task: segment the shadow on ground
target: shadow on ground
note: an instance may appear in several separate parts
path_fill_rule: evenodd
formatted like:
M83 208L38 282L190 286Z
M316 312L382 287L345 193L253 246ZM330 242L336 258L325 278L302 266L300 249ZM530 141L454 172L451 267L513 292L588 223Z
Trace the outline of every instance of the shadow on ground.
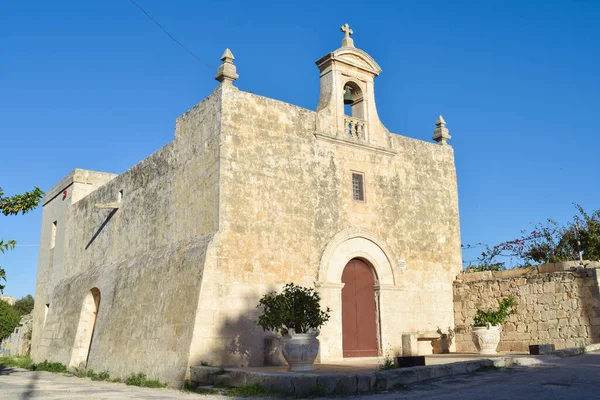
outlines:
M15 369L13 368L7 367L3 365L0 365L0 375L9 375L14 372L15 372Z
M21 399L27 399L31 398L35 395L36 387L36 383L39 378L39 376L40 372L36 372L32 374L30 381L27 386L26 390L22 393L22 395Z

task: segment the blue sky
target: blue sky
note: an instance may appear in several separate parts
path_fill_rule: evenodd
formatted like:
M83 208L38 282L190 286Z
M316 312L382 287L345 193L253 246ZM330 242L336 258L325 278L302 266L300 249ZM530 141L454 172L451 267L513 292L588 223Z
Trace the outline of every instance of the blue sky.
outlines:
M8 195L31 189L36 184L46 191L74 168L121 173L173 139L174 119L207 96L218 83L213 79L224 48L232 48L240 77L236 82L238 88L315 110L319 93L319 76L314 61L341 45L340 25L350 23L356 46L371 54L384 70L376 80L376 97L380 118L392 132L430 141L437 114L443 114L451 133L458 173L462 241L495 243L518 236L521 229L549 217L565 222L574 214L573 201L590 210L599 208L600 184L597 151L600 97L600 1L302 1L137 1L203 62L188 55L128 0L99 1L4 1L0 7L0 154L4 170L0 184ZM0 217L0 238L15 239L22 245L0 258L9 279L4 293L19 297L35 291L41 209L22 217ZM477 250L464 253L464 260L476 259Z

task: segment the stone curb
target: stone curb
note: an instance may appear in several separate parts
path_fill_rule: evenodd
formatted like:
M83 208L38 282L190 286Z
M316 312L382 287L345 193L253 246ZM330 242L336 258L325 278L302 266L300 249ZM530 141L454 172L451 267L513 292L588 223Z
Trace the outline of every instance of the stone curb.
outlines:
M310 373L264 372L246 371L238 368L226 369L200 366L196 367L190 367L191 379L194 384L236 387L247 385L258 384L265 388L281 393L294 395L298 397L309 396L348 395L399 389L407 385L422 381L456 375L464 374L487 368L500 368L514 366L538 366L554 359L584 353L580 348L555 351L551 354L532 357L508 356L438 365L425 366L379 371L366 372L321 374ZM600 344L587 346L585 351L593 351L600 350Z
M580 348L570 348L558 350L552 352L546 353L549 355L555 356L560 358L573 356L582 354L590 352L600 351L600 342L595 344L590 344Z

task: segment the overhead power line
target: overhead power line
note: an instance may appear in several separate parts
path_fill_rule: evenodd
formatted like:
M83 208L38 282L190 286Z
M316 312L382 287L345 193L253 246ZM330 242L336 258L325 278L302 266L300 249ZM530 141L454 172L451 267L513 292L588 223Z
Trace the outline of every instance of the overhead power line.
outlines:
M188 53L196 59L206 67L206 68L211 69L209 66L198 57L190 50L187 48L178 40L172 35L155 19L143 8L134 0L130 0L131 4L132 3L140 10L151 20L170 38Z

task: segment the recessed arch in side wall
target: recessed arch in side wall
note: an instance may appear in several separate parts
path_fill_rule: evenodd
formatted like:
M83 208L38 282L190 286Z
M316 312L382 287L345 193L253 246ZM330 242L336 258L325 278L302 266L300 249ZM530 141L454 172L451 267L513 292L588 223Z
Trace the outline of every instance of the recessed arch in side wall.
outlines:
M76 333L74 344L71 353L70 367L86 367L92 344L94 330L95 330L97 315L99 308L101 297L99 288L94 287L88 292L83 301L82 307Z

